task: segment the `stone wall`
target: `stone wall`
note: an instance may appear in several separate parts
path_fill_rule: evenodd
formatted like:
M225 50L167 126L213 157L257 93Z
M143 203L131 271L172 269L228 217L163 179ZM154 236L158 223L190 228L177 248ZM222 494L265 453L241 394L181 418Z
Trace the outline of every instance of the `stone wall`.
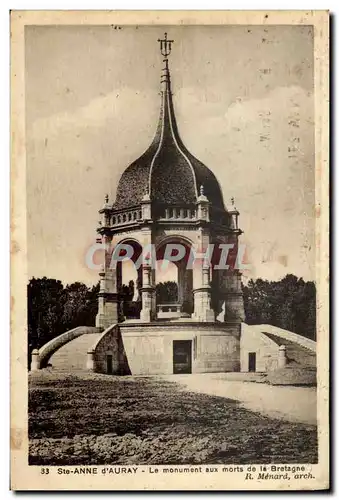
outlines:
M278 366L278 360L279 346L258 329L244 323L241 326L240 351L240 370L243 372L249 372L249 353L256 353L256 372L265 372L275 370Z
M88 353L89 357L93 359L93 363L91 369L96 372L107 373L107 356L112 356L112 374L121 375L130 373L124 350L118 325L112 325L104 331L101 337Z
M169 374L173 374L173 341L178 340L192 340L192 373L239 371L240 367L240 346L239 342L240 332L240 325L208 324L181 322L163 325L159 324L135 325L126 323L120 325L122 341L130 370L133 375Z

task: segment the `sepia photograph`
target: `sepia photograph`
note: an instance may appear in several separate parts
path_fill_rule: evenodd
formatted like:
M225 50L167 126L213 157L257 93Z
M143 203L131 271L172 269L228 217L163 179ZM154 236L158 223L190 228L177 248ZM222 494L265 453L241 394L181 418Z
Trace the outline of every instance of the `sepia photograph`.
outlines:
M328 12L285 13L237 13L217 23L217 14L171 18L170 13L142 13L68 12L25 12L12 15L12 103L12 127L24 135L20 148L12 137L12 189L13 195L12 236L12 353L13 489L323 489L328 487L328 257L328 152L325 101L328 96L328 76L323 74L328 62ZM16 391L21 379L20 395L27 391L24 409Z

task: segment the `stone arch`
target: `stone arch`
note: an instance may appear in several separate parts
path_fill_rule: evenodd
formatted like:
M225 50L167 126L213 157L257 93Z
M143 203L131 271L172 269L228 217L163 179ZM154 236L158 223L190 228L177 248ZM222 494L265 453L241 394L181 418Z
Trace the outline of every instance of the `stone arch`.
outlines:
M174 235L167 235L163 237L159 238L157 238L155 245L156 250L162 246L167 243L183 243L190 246L191 248L194 244L194 241L186 236L178 234L178 235L172 234Z
M121 321L124 318L140 318L141 302L141 294L140 290L142 286L142 267L136 268L135 264L138 260L142 251L142 246L140 242L137 238L126 236L114 242L115 246L120 245L131 245L134 250L132 257L125 261L118 261L116 264L116 278L118 294L119 310L119 316Z
M177 268L177 277L176 281L178 289L178 305L180 303L182 315L191 315L193 312L193 270L187 266L189 261L191 249L193 245L193 241L187 237L180 235L168 235L156 241L156 256L157 262L163 260L164 254L164 250L167 244L183 244L186 250L184 257L177 261L173 261L173 263Z

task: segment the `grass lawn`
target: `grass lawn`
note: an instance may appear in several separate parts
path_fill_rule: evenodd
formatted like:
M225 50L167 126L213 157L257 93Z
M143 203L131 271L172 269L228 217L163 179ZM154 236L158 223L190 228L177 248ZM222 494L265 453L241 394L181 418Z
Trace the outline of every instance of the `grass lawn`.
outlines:
M275 463L317 463L317 435L315 426L287 422L266 417L242 408L233 400L182 391L176 384L152 377L118 377L96 374L60 374L44 371L30 374L29 389L29 427L30 447L29 464L34 465L149 464L196 464L213 463L218 464Z

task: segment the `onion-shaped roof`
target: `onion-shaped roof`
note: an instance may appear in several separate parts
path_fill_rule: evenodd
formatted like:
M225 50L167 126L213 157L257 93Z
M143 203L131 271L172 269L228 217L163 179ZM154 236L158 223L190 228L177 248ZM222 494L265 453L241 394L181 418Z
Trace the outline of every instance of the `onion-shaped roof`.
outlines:
M148 149L124 171L119 181L116 194L116 200L112 209L123 209L139 204L146 193L150 195L152 201L170 205L191 205L197 202L201 184L204 188L204 192L213 207L224 209L222 193L218 182L213 172L189 152L180 138L175 116L172 98L170 76L167 59L166 66L163 70L162 78L161 105L160 115L157 130L154 138Z

